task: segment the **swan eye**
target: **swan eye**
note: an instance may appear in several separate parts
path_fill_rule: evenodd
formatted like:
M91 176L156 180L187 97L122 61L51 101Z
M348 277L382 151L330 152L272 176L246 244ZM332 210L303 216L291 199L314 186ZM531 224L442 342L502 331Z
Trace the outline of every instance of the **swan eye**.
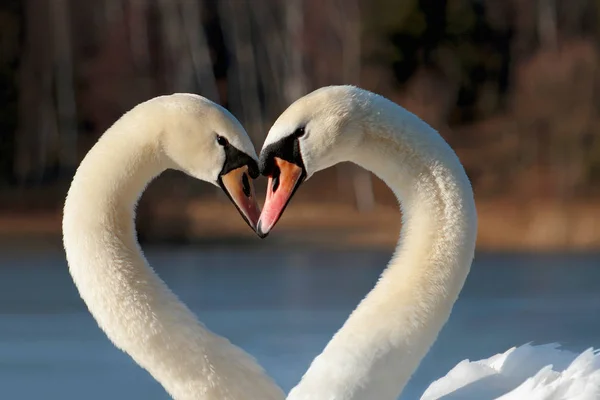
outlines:
M304 127L300 127L299 129L298 127L294 133L294 136L298 138L303 136L305 133L305 129Z
M221 146L226 146L228 143L227 139L219 135L217 135L217 143Z

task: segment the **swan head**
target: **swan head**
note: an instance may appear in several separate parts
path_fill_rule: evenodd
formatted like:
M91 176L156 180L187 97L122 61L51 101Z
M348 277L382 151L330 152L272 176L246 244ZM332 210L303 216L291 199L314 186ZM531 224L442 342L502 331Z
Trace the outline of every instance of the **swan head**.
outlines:
M170 166L200 180L208 182L220 187L234 204L244 219L255 232L260 214L252 181L259 176L258 158L248 135L238 120L224 108L201 96L190 94L176 94L168 96L162 96L150 101L156 103L160 106L153 115L161 115L156 124L162 124L163 129L160 129L162 151L167 158Z
M348 160L356 147L360 145L364 131L362 127L366 120L364 103L369 101L370 93L352 86L329 86L317 90L299 99L288 107L275 122L267 136L261 152L259 164L262 174L269 178L266 201L258 225L258 236L266 236L276 223L299 186L316 172Z

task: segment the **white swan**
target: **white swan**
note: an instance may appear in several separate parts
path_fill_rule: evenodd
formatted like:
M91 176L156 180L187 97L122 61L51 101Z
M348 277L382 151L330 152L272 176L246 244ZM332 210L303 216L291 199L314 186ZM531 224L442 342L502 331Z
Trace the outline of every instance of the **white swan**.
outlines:
M401 203L403 212L403 228L396 252L375 288L369 293L312 364L300 382L289 394L289 400L389 400L396 399L445 324L468 274L474 254L477 228L477 215L470 183L457 156L437 132L417 117L381 96L350 86L334 86L320 89L296 101L278 119L268 134L260 156L261 172L269 177L267 197L258 226L259 234L267 235L281 215L294 192L303 181L318 171L344 161L352 161L376 174L390 186ZM421 399L492 399L508 393L503 399L600 399L600 357L591 349L574 361L575 355L557 350L555 346L536 347L527 345L473 364L465 361L427 390ZM558 362L563 373L540 368ZM537 376L525 381L538 371Z
M254 177L258 176L257 155L241 124L225 109L199 96L186 94L156 97L139 105L119 119L99 140L82 162L75 175L65 203L63 223L63 239L70 272L82 298L99 325L114 344L127 353L159 382L172 397L178 400L278 400L284 398L284 394L248 354L205 328L188 308L179 301L148 265L138 245L134 224L134 208L140 194L150 180L168 168L179 169L196 178L221 186L238 208L246 221L254 228L259 215L249 174Z

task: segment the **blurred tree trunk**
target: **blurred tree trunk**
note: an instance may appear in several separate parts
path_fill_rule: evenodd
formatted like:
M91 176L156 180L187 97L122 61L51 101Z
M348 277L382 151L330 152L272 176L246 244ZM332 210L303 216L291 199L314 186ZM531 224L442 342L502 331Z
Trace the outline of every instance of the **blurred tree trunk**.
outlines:
M254 143L259 142L259 138L263 137L264 130L261 105L261 94L259 88L257 65L257 61L255 57L255 44L253 40L254 32L253 27L255 7L262 7L262 2L256 3L250 3L246 0L223 0L218 2L216 10L223 35L225 46L229 51L226 79L226 93L227 105L230 110L240 121L247 131ZM226 196L218 189L217 194L219 199L226 201Z
M129 18L129 29L130 45L132 54L133 62L137 70L147 73L150 67L151 60L149 46L149 25L148 20L149 0L138 0L133 4L131 4L131 10Z
M197 0L160 0L159 4L160 10L165 52L164 56L167 63L167 81L170 89L179 92L197 92L215 102L221 102L212 68L212 64L201 19L201 10Z
M344 83L351 84L360 85L361 65L361 42L362 38L361 15L358 0L345 1L345 17L343 21L344 40L343 41L342 59L344 75ZM362 168L358 168L353 166L355 171L353 178L353 184L357 208L361 212L365 212L372 211L375 205L375 198L373 190L372 177L371 173Z
M54 45L51 23L49 16L52 15L50 1L26 1L25 6L25 44L19 82L19 127L16 148L15 173L19 181L38 181L42 179L47 160L47 155L50 138L57 136L57 123L52 89L54 61L53 57Z
M77 116L74 81L73 72L74 74L71 34L71 25L68 0L50 0L52 11L52 23L54 31L54 70L56 74L54 84L56 95L57 127L60 136L58 154L59 167L62 171L71 172L75 170L78 163L77 144Z
M285 82L285 95L286 105L290 104L302 96L306 94L306 87L303 61L304 50L303 39L304 21L303 0L287 0L285 4L286 36L286 43L287 51L282 55L288 57Z
M0 111L0 183L14 184L15 149L17 131L18 109L18 76L19 60L21 56L22 46L20 38L23 27L22 9L24 4L19 0L5 0L0 5L0 54L0 103L4 105Z
M340 16L332 21L341 45L341 79L344 84L360 85L361 65L361 52L362 30L360 9L358 0L336 0L335 15ZM371 173L353 164L344 163L337 166L338 185L344 185L347 176L351 177L351 182L356 206L359 212L367 212L373 210L375 203Z
M305 68L305 57L306 53L305 38L305 8L306 2L302 0L293 0L285 2L256 2L252 8L254 24L257 35L255 39L256 64L264 109L263 114L270 120L274 119L290 104L306 93L307 87L307 78ZM267 131L263 131L260 136L263 140Z
M282 27L280 15L282 7L288 7L288 3L282 4L264 2L256 2L252 8L254 18L256 22L257 40L257 68L263 95L264 113L265 117L271 121L281 113L287 102L285 95L286 84L284 79L291 74L287 67L287 53L291 50L284 39L286 27ZM256 136L262 139L255 144L262 144L267 131Z
M187 81L190 75L188 71L191 67L188 63L183 62L179 57L179 48L181 41L181 32L180 28L181 24L178 11L178 1L168 0L158 0L158 5L160 16L160 23L162 35L163 51L162 58L166 64L164 78L166 87L168 92L175 91L180 91L187 86Z
M20 88L19 105L19 132L16 149L15 171L19 180L40 182L43 178L50 167L72 171L78 163L77 150L77 129L76 106L73 78L73 68L72 47L70 29L69 6L67 0L29 1L25 3L26 39L19 84Z
M181 12L184 31L188 48L187 57L188 61L193 68L193 74L195 79L195 83L201 95L220 104L221 100L217 88L216 79L213 72L212 63L208 46L202 23L201 14L201 10L197 1L183 0L181 6Z
M254 52L253 31L253 14L250 9L254 6L254 2L250 3L246 0L224 0L220 2L219 13L221 19L226 41L233 53L232 62L229 69L228 79L229 103L233 112L247 129L250 136L257 142L263 137L264 127L260 102L261 97L259 92L257 66Z
M558 37L557 26L557 13L556 0L538 0L538 34L542 47L548 49L556 49Z

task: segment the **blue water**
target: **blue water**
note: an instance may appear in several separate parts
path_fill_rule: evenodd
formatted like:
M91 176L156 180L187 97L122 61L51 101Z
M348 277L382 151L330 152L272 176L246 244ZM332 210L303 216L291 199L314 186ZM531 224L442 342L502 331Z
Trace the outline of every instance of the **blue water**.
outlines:
M147 256L159 274L210 328L253 354L286 391L291 388L359 301L371 288L390 256L385 252L276 249L272 251L232 248L213 250L186 248L147 249ZM87 312L73 285L60 249L43 251L18 248L0 250L0 399L83 399L94 400L117 399L169 399L162 388L126 356L111 345ZM600 347L600 254L539 256L478 254L465 288L446 327L408 386L402 399L417 399L429 382L442 375L463 358L480 359L525 342L561 342L568 349L580 351L590 346Z

